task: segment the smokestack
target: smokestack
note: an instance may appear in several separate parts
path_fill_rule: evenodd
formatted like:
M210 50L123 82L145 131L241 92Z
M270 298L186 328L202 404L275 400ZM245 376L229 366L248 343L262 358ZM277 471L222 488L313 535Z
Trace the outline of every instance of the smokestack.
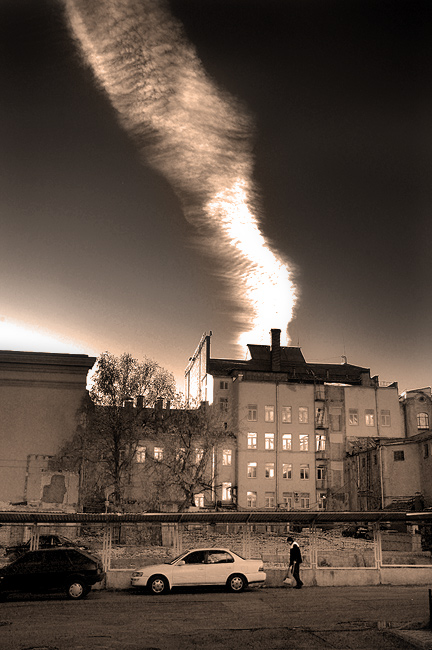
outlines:
M273 372L277 372L281 370L281 348L280 343L281 329L271 329L271 369Z

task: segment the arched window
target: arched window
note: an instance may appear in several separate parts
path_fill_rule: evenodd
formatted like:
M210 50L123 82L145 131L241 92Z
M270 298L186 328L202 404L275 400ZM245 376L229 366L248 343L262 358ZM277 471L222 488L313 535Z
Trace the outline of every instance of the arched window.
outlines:
M429 417L428 413L424 412L422 412L417 414L417 425L418 429L429 429Z

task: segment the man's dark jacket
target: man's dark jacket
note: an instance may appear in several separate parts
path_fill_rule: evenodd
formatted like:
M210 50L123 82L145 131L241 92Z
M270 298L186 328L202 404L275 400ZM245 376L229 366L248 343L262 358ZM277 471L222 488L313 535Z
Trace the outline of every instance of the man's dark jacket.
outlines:
M296 542L294 542L290 548L290 566L292 566L296 562L300 564L302 562L302 558L300 549Z

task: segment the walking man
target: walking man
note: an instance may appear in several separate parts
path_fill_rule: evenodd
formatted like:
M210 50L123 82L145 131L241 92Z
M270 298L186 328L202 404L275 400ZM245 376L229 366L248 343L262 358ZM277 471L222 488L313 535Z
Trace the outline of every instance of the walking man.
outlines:
M302 558L300 548L298 544L294 540L291 536L287 538L287 543L290 544L290 551L289 568L292 572L292 574L296 581L296 584L294 588L299 589L304 585L300 578L300 565L302 562Z

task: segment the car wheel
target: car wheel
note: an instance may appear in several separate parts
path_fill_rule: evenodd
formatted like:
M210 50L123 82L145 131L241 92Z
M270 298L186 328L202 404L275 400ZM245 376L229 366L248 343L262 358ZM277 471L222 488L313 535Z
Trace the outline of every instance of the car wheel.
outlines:
M151 593L156 595L160 595L169 592L169 585L167 580L164 576L160 575L153 575L148 581L147 585Z
M227 582L227 586L230 591L235 592L240 592L244 590L247 585L247 581L244 575L238 574L233 574L228 578Z
M90 588L81 578L77 578L70 581L67 586L66 594L69 599L76 600L83 598L90 592Z

